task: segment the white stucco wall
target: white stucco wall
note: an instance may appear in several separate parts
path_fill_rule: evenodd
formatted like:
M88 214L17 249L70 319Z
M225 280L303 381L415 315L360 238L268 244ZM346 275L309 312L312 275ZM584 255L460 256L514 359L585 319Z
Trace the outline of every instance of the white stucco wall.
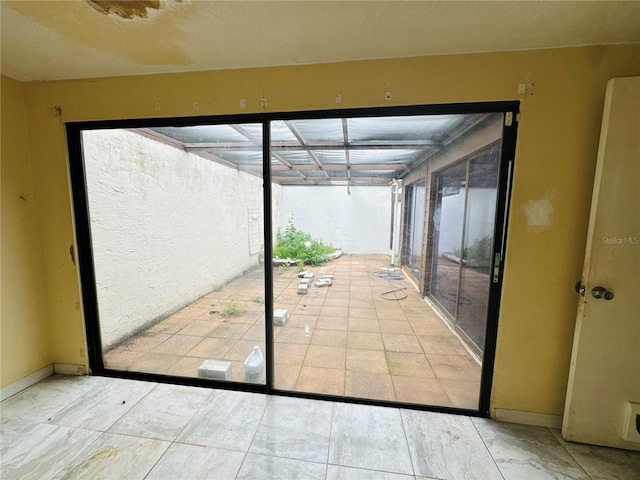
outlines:
M108 347L127 337L131 333L178 309L259 264L254 226L250 243L250 222L261 222L262 210L262 179L224 166L126 130L85 131L83 138L94 260L103 346ZM280 221L280 186L273 185L274 220Z
M391 195L391 187L351 187L351 195L348 196L346 187L330 186L283 186L282 191L282 225L286 226L290 216L293 215L295 226L328 244L342 248L343 252L349 254L388 254L390 249Z

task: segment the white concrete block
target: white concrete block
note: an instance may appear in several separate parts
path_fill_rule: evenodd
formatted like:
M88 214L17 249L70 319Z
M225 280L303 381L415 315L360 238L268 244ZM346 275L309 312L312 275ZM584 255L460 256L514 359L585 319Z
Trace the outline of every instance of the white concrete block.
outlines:
M285 325L288 318L288 310L284 309L276 309L274 312L273 321L274 325L279 325L283 326Z
M310 284L312 280L311 278L305 278L307 277L303 278L302 278L299 283L308 285Z
M232 366L230 362L218 360L205 360L198 369L198 376L201 378L227 380L231 380Z
M300 283L298 286L298 294L302 294L305 295L307 294L309 285L307 284Z

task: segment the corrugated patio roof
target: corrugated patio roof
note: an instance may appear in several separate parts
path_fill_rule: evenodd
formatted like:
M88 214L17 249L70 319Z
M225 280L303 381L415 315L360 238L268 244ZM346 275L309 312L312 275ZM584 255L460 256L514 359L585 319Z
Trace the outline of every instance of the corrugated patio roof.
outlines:
M279 120L271 121L271 180L282 185L315 185L374 186L387 185L394 179L402 177L465 133L479 126L490 114L448 114L370 117ZM262 177L262 123L246 123L136 129L138 132L224 165Z

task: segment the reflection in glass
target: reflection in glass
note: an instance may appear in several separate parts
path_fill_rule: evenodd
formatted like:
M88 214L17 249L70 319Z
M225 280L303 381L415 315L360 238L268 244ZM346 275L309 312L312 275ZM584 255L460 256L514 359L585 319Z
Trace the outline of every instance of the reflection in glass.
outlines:
M457 315L457 324L474 343L482 349L485 341L486 317L487 313L491 263L492 259L494 222L496 202L499 159L499 148L471 160L469 167L469 185L465 224L465 231L463 251L464 255L460 279L460 288Z
M469 160L465 160L434 174L434 188L438 189L432 221L434 232L433 269L431 293L453 318L455 324L476 346L480 353L484 348L489 289L489 277L492 259L495 216L500 148L494 147Z
M447 168L435 175L436 187L436 203L432 220L434 235L433 268L431 293L450 314L455 317L458 288L459 270L463 229L463 214L465 206L466 192L465 184L466 174L466 162L460 162L451 167Z

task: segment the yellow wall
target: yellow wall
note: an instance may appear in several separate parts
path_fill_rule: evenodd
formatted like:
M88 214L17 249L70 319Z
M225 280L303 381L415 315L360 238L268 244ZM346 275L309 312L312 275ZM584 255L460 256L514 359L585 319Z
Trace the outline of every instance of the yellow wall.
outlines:
M45 281L40 243L35 194L27 138L27 125L23 85L13 80L3 76L1 82L1 206L1 281L0 316L1 350L0 385L4 387L52 363L50 343L50 328L45 290Z
M68 252L73 239L63 121L259 112L261 94L266 95L269 111L278 111L335 108L334 94L342 93L342 107L484 101L523 99L517 154L504 290L494 382L493 407L562 415L577 302L572 286L580 276L606 81L611 77L640 74L640 46L609 46L502 53L446 56L287 67L58 82L35 82L25 85L30 139L41 227L52 330L53 359L60 363L85 363L85 356L77 274ZM524 82L527 73L534 84L532 96L518 96L517 85ZM384 102L384 91L392 92L392 101ZM240 111L239 100L245 97L247 108ZM193 102L198 102L200 110L194 111ZM55 112L59 103L61 116Z

